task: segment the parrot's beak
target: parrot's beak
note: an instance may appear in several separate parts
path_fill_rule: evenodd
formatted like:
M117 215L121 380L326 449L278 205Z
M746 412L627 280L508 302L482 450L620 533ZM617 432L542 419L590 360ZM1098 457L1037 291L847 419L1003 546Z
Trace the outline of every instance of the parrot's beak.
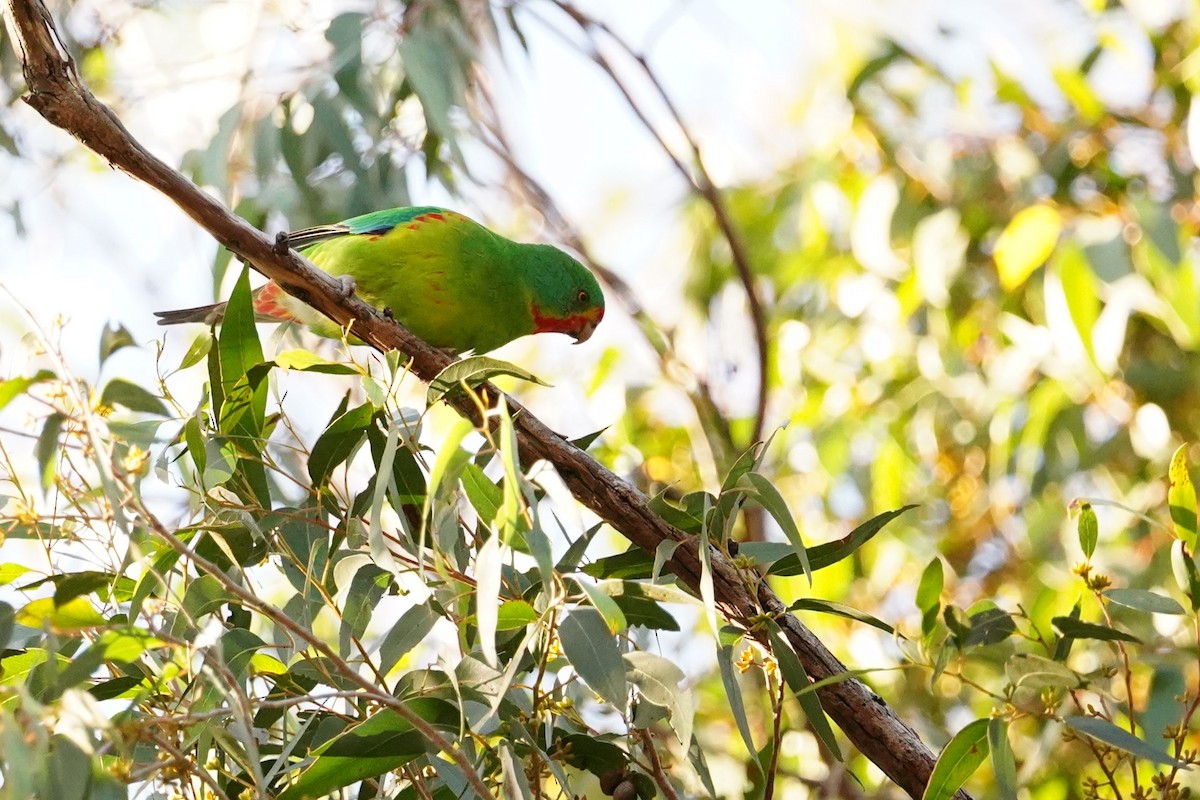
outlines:
M572 333L575 339L574 344L581 344L587 341L592 335L598 324L599 320L595 320L585 319L577 330Z

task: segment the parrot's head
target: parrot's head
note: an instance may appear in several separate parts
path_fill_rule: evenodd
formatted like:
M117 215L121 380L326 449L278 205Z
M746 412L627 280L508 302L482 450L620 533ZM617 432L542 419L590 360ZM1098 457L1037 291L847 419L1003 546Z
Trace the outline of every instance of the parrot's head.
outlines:
M588 340L604 316L605 304L600 286L590 271L565 252L548 245L529 245L524 261L527 268L531 287L530 307L535 333L556 332L572 335L577 344Z

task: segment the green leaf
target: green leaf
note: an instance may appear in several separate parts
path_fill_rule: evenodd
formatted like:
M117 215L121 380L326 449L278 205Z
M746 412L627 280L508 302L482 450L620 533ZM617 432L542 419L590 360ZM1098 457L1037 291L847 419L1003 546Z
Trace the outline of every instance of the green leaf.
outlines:
M848 557L877 534L890 522L917 505L907 505L901 508L885 512L860 525L844 538L812 547L807 549L809 565L814 572L836 563ZM798 557L793 555L778 560L768 571L768 575L790 576L800 574L804 571Z
M494 522L503 502L503 493L499 486L489 478L478 465L469 462L464 465L460 479L468 499L482 521L489 525Z
M238 598L228 592L218 579L212 575L203 575L187 585L181 605L183 612L179 621L182 626L181 630L186 630L187 626L197 623L201 617L218 611L227 604L236 602Z
M460 39L446 25L429 22L435 15L424 15L425 24L413 25L400 41L398 47L407 78L421 102L429 130L446 141L457 159L462 160L454 141L456 130L451 117L451 107L462 104L466 89L467 81L462 62L466 57L457 43ZM443 19L445 15L438 15L437 19Z
M1049 205L1036 205L1024 209L1017 213L996 241L993 254L1002 287L1007 292L1012 292L1020 287L1038 267L1046 261L1054 250L1063 226L1062 218L1057 209Z
M595 609L602 615L609 630L614 635L627 628L628 624L622 609L613 599L598 588L585 581L575 580L576 585L584 592Z
M338 86L340 96L350 101L355 108L365 113L369 106L363 94L360 78L362 67L362 37L366 15L360 12L344 12L333 18L325 32L325 38L333 48L333 76Z
M207 331L198 335L192 342L176 370L181 371L197 364L207 356L211 350L214 338L211 332Z
M834 757L839 761L844 760L831 726L809 677L789 643L784 640L780 627L772 620L767 621L767 631L772 653L786 682L796 696L802 707L814 732Z
M1005 640L1015 633L1016 627L1010 615L999 608L989 608L973 614L968 617L969 631L964 640L965 645L985 646L999 643Z
M611 594L612 599L620 609L628 626L632 627L639 626L654 630L679 631L680 627L676 619L654 599L646 594L641 583L630 581L622 581L613 586L609 584L600 586L601 590L608 592L613 588L618 589L619 593Z
M626 665L626 681L635 688L642 697L655 705L669 709L672 728L681 744L690 745L694 712L690 692L680 686L686 677L682 670L670 661L660 656L642 651L635 651L623 655Z
M1052 623L1064 636L1076 639L1090 639L1106 641L1121 641L1133 643L1142 643L1139 639L1126 632L1104 625L1095 623L1090 623L1069 617L1058 616L1052 619Z
M48 778L45 797L52 797L56 800L90 800L93 793L89 791L92 774L89 756L69 739L61 734L54 734L50 740L52 744L46 769Z
M538 614L531 604L524 600L508 600L501 603L498 613L497 626L497 631L505 631L519 629L538 621Z
M651 581L657 581L668 561L673 557L676 550L683 542L678 540L665 539L656 546L655 550L653 566L649 577Z
M650 577L654 563L654 556L636 547L630 549L617 555L604 557L584 566L581 571L585 574L598 579L614 578L631 579L642 579Z
M923 795L923 800L951 800L955 794L986 759L989 753L988 734L989 719L980 719L969 724L953 736L938 758Z
M82 571L56 576L53 580L55 587L53 598L56 605L62 606L77 597L95 592L100 589L111 586L118 577L110 573L98 571Z
M347 461L361 444L371 423L375 413L375 407L369 402L347 411L334 419L313 445L308 465L309 476L315 488L325 483L336 467Z
M314 760L296 779L294 783L278 795L278 800L299 800L327 795L342 787L398 769L426 752L428 745L423 735L394 710L384 709L317 748L313 753ZM404 704L407 709L440 730L457 733L459 726L459 714L454 705L439 699L423 697L409 700Z
M20 377L0 380L0 409L2 409L18 396L24 393L32 386L38 383L57 379L56 375L48 370L41 370L32 377Z
M132 411L163 416L169 416L169 411L160 398L143 388L123 379L112 379L101 393L100 404L110 407L122 406Z
M1090 503L1086 501L1080 501L1077 506L1078 513L1077 528L1078 539L1085 558L1090 560L1095 550L1098 540L1098 519Z
M342 613L339 631L339 651L346 658L355 650L351 641L361 639L367 628L376 606L392 582L391 573L374 563L367 563L358 569L351 580L348 595Z
M1179 587L1189 599L1192 612L1200 609L1200 574L1193 556L1181 540L1177 540L1172 544L1171 555L1172 571Z
M249 283L249 266L244 266L227 304L218 339L218 357L221 397L228 399L239 381L247 375L251 368L263 362L263 353L255 325L255 315ZM260 384L249 406L251 414L244 431L253 435L260 435L265 414L266 392L265 385ZM224 419L227 415L224 408L217 408L217 417Z
M753 497L778 523L795 550L800 567L812 585L812 570L808 555L798 528L782 496L771 482L764 476L756 472L747 472L738 483L740 487L749 488Z
M935 629L939 613L941 609L941 596L944 586L944 567L941 559L935 556L925 568L918 585L915 601L918 609L922 611L922 632L924 637L929 637Z
M1187 768L1185 764L1169 757L1153 745L1108 721L1097 717L1075 716L1064 716L1063 722L1076 731L1129 753L1139 758L1155 763L1174 767Z
M430 406L462 389L464 384L472 390L498 375L508 375L544 386L549 386L529 372L513 364L484 356L473 356L452 363L440 372L430 383L427 393L426 403Z
M617 709L619 713L623 713L627 703L627 688L624 663L615 638L601 614L593 608L578 608L570 613L559 626L558 634L564 653L581 678L598 694Z
M428 602L408 609L385 636L379 648L379 669L381 674L386 675L398 662L427 636L440 617Z
M870 615L843 604L815 598L803 598L796 601L788 608L792 611L816 611L862 622L877 628L890 634L894 632L894 628L888 624Z
M106 325L101 334L99 349L99 363L101 367L112 354L125 347L136 346L135 341L129 331L122 325Z
M1018 788L1015 759L1007 733L1008 725L1003 719L993 718L988 721L987 736L997 797L1001 800L1016 800Z
M329 374L353 375L359 374L359 370L349 364L328 361L307 350L301 349L293 349L277 354L273 360L274 364L284 369Z
M203 437L200 421L197 416L191 416L185 424L182 431L184 443L197 471L203 476L207 462L206 453L206 443Z
M586 451L590 445L606 431L607 431L609 426L606 426L588 434L569 440L569 443L578 449Z
M46 420L35 444L35 453L41 478L41 485L43 492L48 491L55 481L59 456L59 437L66 417L58 413L52 413Z
M1101 303L1098 294L1098 284L1082 248L1073 241L1068 241L1057 251L1052 266L1058 276L1065 298L1069 314L1089 358L1095 363L1095 352L1092 333L1099 316Z
M1017 688L1024 688L1028 690L1039 691L1046 687L1074 688L1082 685L1082 680L1064 664L1039 656L1021 654L1010 657L1004 668L1004 672L1008 677L1008 682Z
M103 659L130 664L135 664L147 650L164 646L165 642L151 635L148 631L132 627L106 630L99 638L96 643L103 653Z
M1197 501L1196 492L1189 471L1186 452L1188 445L1179 446L1173 455L1169 469L1169 483L1168 500L1175 536L1185 544L1189 552L1195 553L1197 541Z
M410 418L405 416L391 424L382 410L375 414L375 424L368 429L367 434L371 448L372 458L377 468L381 469L387 448L387 441L393 427L401 439L392 456L392 477L396 493L392 498L393 504L400 505L408 504L419 505L424 502L426 492L425 477L414 454L420 446L416 443L417 426L410 424Z
M726 643L724 635L722 635L717 655L721 678L725 691L725 698L729 705L739 731L748 753L752 754L757 752L750 729L740 685L737 680L733 663L733 643Z
M57 633L74 633L108 625L108 620L102 615L84 598L78 597L60 606L55 604L53 598L43 598L32 601L19 610L15 616L15 622L38 630L46 627Z
M6 602L0 601L0 652L6 651L11 640L15 622L15 611L13 607Z
M10 583L31 571L30 568L20 564L9 562L0 564L0 587Z
M689 512L674 505L666 499L666 489L662 492L649 500L647 505L650 510L657 514L670 525L684 532L698 535L704 529L704 521Z
M1172 598L1148 590L1128 589L1117 588L1108 590L1103 593L1105 597L1113 602L1126 607L1150 613L1180 615L1185 613L1184 609Z
M925 568L919 582L915 598L916 605L922 612L940 608L941 595L944 588L944 567L940 558L934 557Z

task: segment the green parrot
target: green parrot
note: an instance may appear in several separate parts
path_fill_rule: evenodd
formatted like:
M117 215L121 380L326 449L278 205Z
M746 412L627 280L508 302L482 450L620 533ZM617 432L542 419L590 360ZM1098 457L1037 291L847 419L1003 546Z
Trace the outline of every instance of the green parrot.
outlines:
M389 310L396 319L429 344L457 352L487 352L527 334L550 332L570 334L579 343L586 341L604 316L604 297L594 276L573 257L550 245L516 243L458 213L435 207L402 207L369 213L340 223L304 229L288 235L288 243L318 267L341 279L366 302ZM333 322L270 282L253 292L254 311L261 322L297 321L321 335L338 338L342 332ZM225 302L196 308L157 312L160 325L217 321L224 314Z

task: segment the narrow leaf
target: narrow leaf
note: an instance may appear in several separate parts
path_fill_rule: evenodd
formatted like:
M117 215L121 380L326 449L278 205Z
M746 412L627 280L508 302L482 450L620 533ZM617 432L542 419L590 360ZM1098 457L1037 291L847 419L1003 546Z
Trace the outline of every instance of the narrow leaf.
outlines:
M989 719L980 719L969 724L957 733L946 746L940 755L928 782L922 800L950 800L984 761L989 754L988 733Z
M1091 559L1098 541L1098 521L1097 516L1090 503L1083 501L1078 504L1077 536L1085 558Z
M367 403L349 410L335 419L314 443L308 465L309 476L314 486L318 487L326 481L336 467L348 460L363 441L375 411L374 406Z
M598 694L623 714L627 701L627 688L624 662L614 637L601 614L593 608L578 608L570 613L560 625L558 632L563 651L581 678Z
M807 553L809 565L814 572L836 563L848 557L877 534L890 522L916 505L907 505L901 508L882 513L862 524L842 539L808 548ZM796 554L778 560L768 571L769 575L789 576L800 574L805 571Z
M988 721L987 735L997 796L1001 800L1016 800L1018 787L1015 759L1007 733L1008 725L1003 719L993 718Z
M278 795L278 800L296 800L327 795L342 787L397 769L426 752L427 746L423 736L406 720L394 711L386 709L370 717L365 721L313 750L314 759L293 784ZM459 712L453 705L440 699L424 697L406 701L406 707L434 726L448 732L458 732Z
M1142 739L1102 718L1083 716L1065 716L1062 722L1078 732L1127 752L1137 757L1154 763L1186 769L1186 765L1169 757L1159 749Z
M1087 622L1069 617L1052 617L1052 624L1065 636L1076 639L1092 639L1106 641L1121 641L1133 643L1141 643L1141 640L1128 633L1105 625Z
M99 362L101 367L112 354L125 347L136 346L133 336L123 325L106 325L101 334L99 350Z
M132 411L163 416L169 416L169 411L160 398L140 386L122 379L112 379L105 387L101 394L100 403L111 408L119 405Z
M1117 588L1108 590L1103 593L1105 597L1113 602L1126 607L1150 613L1180 615L1185 613L1184 609L1172 598L1147 590Z
M35 452L41 479L41 485L43 492L48 491L55 481L59 456L59 436L66 418L62 414L53 413L46 420L35 444Z
M1197 501L1196 492L1190 476L1186 453L1188 445L1184 444L1174 452L1169 468L1169 483L1168 500L1175 536L1185 544L1189 552L1195 553L1197 541Z
M472 356L452 363L440 372L430 383L426 399L427 405L431 406L457 391L461 391L464 384L472 389L499 375L507 375L548 387L548 385L529 372L513 364L500 360L483 356Z
M782 496L774 485L766 477L756 472L747 472L742 478L743 484L752 488L754 498L778 523L795 550L800 565L811 586L812 582L812 570L808 555L799 530Z

